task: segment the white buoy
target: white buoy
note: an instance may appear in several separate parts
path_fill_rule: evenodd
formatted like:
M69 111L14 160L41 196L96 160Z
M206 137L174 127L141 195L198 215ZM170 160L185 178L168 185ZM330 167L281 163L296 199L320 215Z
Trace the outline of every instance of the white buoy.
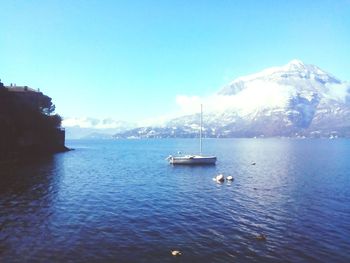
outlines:
M181 256L182 255L181 251L177 250L173 250L172 252L171 250L171 254L174 256Z
M221 174L220 174L216 176L215 179L218 183L220 183L224 181L225 179L223 175Z
M234 180L233 176L227 176L226 179L228 181L233 181Z

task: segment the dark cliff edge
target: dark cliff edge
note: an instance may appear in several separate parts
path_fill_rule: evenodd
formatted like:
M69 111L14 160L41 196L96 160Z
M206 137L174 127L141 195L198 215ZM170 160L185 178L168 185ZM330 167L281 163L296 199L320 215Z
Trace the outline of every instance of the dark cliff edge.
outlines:
M0 82L0 164L3 163L26 159L60 152L64 152L69 150L65 145L65 130L61 128L61 123L62 119L58 114L54 114L55 108L51 98L45 95L40 91L32 89L26 86L5 86Z

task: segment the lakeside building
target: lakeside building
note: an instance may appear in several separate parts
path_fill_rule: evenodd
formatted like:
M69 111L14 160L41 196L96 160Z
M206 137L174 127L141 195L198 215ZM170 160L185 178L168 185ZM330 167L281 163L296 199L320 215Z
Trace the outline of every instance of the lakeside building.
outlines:
M16 84L12 84L9 86L4 86L5 89L10 92L13 93L23 101L28 104L34 107L40 107L44 101L45 100L45 96L40 90L36 90L27 86L17 86Z

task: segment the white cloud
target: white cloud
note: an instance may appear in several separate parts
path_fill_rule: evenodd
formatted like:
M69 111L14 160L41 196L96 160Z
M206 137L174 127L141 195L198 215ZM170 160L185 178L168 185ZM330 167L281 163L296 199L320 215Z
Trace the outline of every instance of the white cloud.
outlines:
M183 115L190 114L194 113L199 111L200 107L200 104L203 104L205 99L201 98L197 96L191 96L181 95L177 95L176 98L176 103L179 107L179 114Z
M216 94L206 97L190 96L180 95L176 97L176 102L179 107L182 114L188 114L195 113L200 111L200 104L203 104L204 110L206 112L222 112L226 110L232 110L243 115L263 107L267 107L272 108L284 106L288 101L288 99L293 91L293 87L287 86L281 87L279 84L255 81L247 84L245 88L240 92L232 96L220 95Z
M137 126L141 127L152 126L163 126L167 123L166 122L175 117L177 116L173 114L169 114L167 115L163 115L156 117L149 118L142 120L137 123Z
M111 118L98 119L94 118L84 117L75 117L71 118L65 118L62 122L62 126L65 127L78 127L83 128L104 129L115 129L127 126L133 126L132 124L121 121L115 120Z
M62 122L62 126L65 127L72 127L77 126L83 128L91 128L92 126L92 124L90 120L89 122L89 118L64 118Z

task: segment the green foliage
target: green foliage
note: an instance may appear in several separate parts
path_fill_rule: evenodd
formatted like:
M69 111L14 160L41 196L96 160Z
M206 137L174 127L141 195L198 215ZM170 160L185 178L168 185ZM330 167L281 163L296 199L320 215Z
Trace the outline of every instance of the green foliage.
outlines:
M55 110L55 106L52 102L52 99L50 97L43 95L41 99L40 98L39 108L42 113L46 115L51 115Z

